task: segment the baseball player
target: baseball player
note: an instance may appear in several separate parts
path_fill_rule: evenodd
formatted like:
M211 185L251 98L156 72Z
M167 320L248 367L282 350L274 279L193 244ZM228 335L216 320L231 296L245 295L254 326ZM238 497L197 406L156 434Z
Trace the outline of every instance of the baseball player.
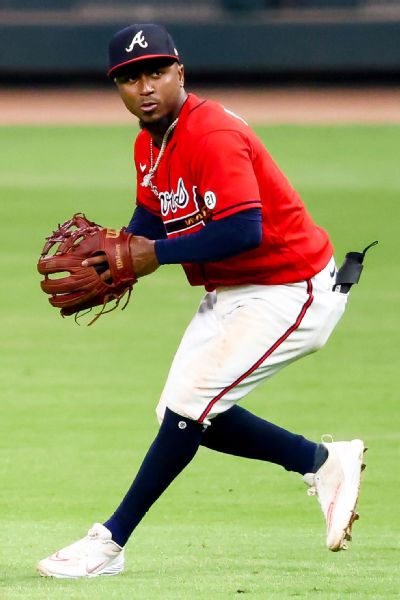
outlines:
M88 535L41 561L37 567L41 575L62 578L89 577L118 574L124 569L124 546L148 510L195 455L200 445L223 453L275 463L302 476L312 494L316 494L326 521L326 546L333 551L346 549L356 512L364 447L362 440L315 443L252 414L238 403L255 387L297 359L323 347L345 310L347 294L333 290L337 271L328 234L314 223L300 198L247 123L221 105L184 91L184 67L172 38L164 28L155 24L132 25L115 34L110 43L108 76L113 80L126 107L139 121L141 129L135 143L135 163L137 174L137 202L128 230L133 233L130 249L136 277L148 275L164 264L182 264L190 285L204 286L206 293L178 348L156 411L161 426L129 490L111 517L89 529ZM96 266L103 257L87 258L83 266Z

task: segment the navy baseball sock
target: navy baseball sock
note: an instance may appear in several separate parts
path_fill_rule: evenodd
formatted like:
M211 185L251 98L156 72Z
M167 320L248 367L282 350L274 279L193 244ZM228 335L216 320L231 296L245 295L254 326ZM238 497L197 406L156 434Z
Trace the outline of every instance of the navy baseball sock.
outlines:
M211 424L203 434L201 444L213 450L237 456L271 462L282 466L289 471L293 471L303 474L316 471L325 461L328 453L325 447L321 444L316 444L299 435L294 434L255 415L241 407L236 405L213 419Z
M133 531L149 509L175 478L189 463L197 452L201 439L203 426L194 421L182 417L166 408L164 419L158 433L145 457L136 477L126 495L112 517L103 524L112 532L112 538L119 546L124 546Z

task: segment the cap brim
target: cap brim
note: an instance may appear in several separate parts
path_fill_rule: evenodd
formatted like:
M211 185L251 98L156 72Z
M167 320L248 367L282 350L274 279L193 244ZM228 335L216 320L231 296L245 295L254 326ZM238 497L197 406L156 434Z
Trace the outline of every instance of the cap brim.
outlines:
M168 58L177 62L180 62L178 56L170 54L159 54L157 55L153 54L151 55L147 55L128 60L118 64L109 69L106 76L110 77L116 74L117 71L130 64L137 63L141 61L162 58Z

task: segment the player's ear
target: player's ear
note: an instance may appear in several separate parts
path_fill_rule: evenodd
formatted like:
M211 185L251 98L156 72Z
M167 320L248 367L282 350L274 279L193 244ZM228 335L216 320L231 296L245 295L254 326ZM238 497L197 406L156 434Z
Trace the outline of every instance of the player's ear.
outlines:
M182 87L184 87L184 68L183 64L178 64L178 75L181 88Z

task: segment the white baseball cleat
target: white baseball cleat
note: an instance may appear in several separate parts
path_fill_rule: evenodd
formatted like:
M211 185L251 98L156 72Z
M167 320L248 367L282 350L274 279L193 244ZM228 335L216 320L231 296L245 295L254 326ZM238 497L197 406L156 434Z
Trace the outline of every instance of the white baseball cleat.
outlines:
M99 523L95 523L89 531L87 536L68 546L56 552L52 555L40 561L37 566L37 570L41 576L60 578L68 578L95 577L101 575L116 575L123 571L124 565L124 549L114 542L111 538L111 533L106 527Z
M356 506L358 498L362 471L365 467L363 463L363 454L366 450L362 440L356 439L349 442L337 442L323 443L329 454L325 462L316 473L308 473L303 476L304 481L309 487L308 495L317 495L321 508L326 520L327 529L326 533L327 537L326 542L328 548L332 551L347 550L347 542L351 541L351 530L353 522L360 517L356 512Z

